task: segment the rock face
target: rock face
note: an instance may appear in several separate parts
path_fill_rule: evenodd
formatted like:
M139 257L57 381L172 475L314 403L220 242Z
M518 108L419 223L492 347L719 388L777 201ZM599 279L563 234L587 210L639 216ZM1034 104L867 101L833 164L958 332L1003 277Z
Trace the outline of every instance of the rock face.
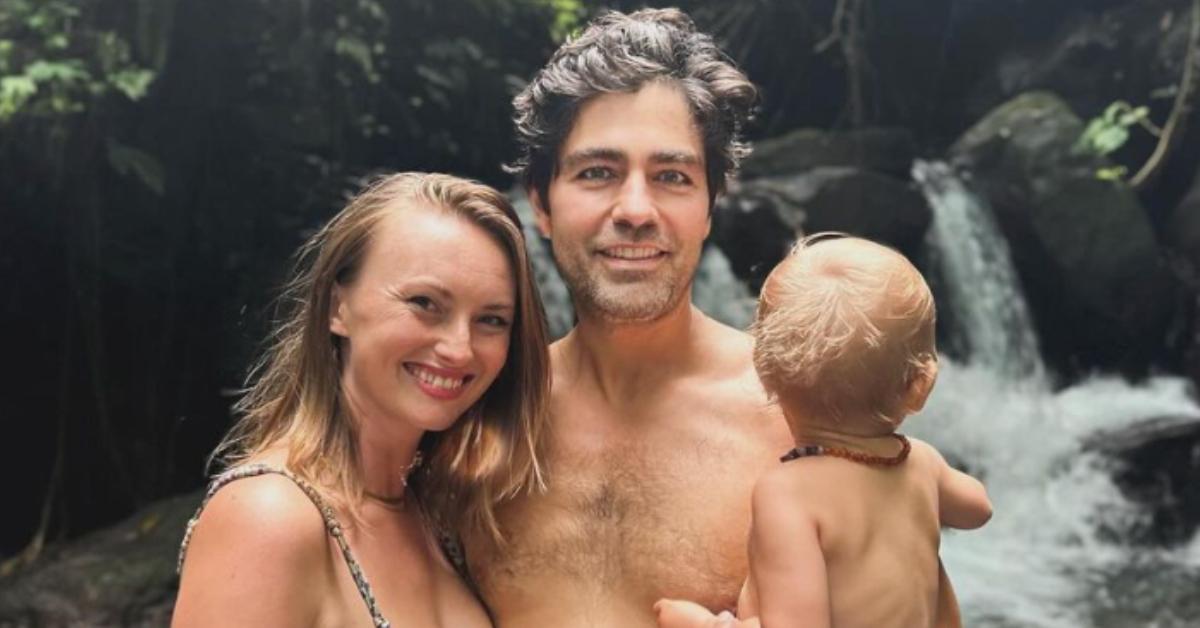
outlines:
M907 182L881 173L856 168L821 166L796 174L763 178L741 184L720 200L714 210L712 241L725 252L735 273L757 291L770 270L785 254L797 235L825 231L842 231L890 244L913 258L931 221L931 212L923 196Z
M1166 545L1187 542L1200 526L1200 485L1194 479L1200 476L1200 416L1166 416L1153 418L1117 431L1098 434L1085 444L1085 450L1100 452L1118 459L1123 464L1113 478L1128 498L1147 507L1150 516L1134 530L1127 531L1135 541Z
M1144 364L1148 356L1164 344L1164 331L1178 295L1178 285L1166 267L1145 212L1132 192L1124 185L1099 179L1095 172L1108 163L1101 159L1072 150L1083 129L1083 122L1056 96L1041 91L1020 96L997 108L966 133L950 150L955 165L973 174L975 189L987 198L1012 249L1014 260L1032 306L1048 361L1069 371L1074 359L1091 366L1116 367Z
M1162 237L1164 244L1170 252L1174 269L1187 287L1188 294L1181 301L1178 336L1174 341L1172 349L1178 351L1181 355L1184 370L1200 390L1200 173L1196 174L1191 188L1180 203L1169 216Z
M915 139L908 129L873 127L843 132L833 132L819 129L801 128L754 144L754 150L742 165L743 177L750 178L797 173L818 167L837 166L860 168L907 178L915 153Z
M1164 234L1164 244L1189 265L1189 272L1200 277L1200 172L1198 172L1190 189L1180 203L1170 214Z
M54 626L112 626L161 627L169 624L177 588L176 557L186 523L200 502L201 492L155 503L116 526L93 533L52 550L32 566L0 581L0 627L11 628Z

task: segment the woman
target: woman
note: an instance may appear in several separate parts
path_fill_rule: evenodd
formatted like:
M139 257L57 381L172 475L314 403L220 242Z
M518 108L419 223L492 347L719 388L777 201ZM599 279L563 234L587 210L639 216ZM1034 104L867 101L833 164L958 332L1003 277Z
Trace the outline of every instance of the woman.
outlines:
M190 525L180 557L181 582L173 626L491 626L484 608L442 554L434 531L483 530L500 539L492 508L500 501L541 484L538 455L548 385L545 325L518 220L507 199L490 187L445 175L405 173L383 178L368 187L306 244L284 300L290 307L239 408L243 417L216 452L230 467L211 486L205 504Z

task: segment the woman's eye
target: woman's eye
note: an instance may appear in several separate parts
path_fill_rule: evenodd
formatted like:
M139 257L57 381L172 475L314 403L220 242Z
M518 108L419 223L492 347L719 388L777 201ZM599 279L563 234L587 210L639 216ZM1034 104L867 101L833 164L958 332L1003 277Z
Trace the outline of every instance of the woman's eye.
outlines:
M423 311L433 311L436 307L435 303L431 298L424 296L418 295L407 298L407 302L410 304Z
M479 321L488 326L500 329L505 329L510 326L510 322L504 317L496 315L488 315L481 318Z

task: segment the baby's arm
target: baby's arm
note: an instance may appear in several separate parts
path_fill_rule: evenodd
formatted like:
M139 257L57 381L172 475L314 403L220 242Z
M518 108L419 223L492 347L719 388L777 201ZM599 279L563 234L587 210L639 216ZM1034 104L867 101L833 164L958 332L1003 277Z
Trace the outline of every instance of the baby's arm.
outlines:
M832 624L825 559L822 552L817 522L799 498L787 474L778 471L765 474L755 486L752 499L753 519L750 538L750 570L757 592L759 620L763 628L781 628L792 626L811 628L828 628Z
M974 529L982 526L992 517L992 506L984 486L980 481L950 466L941 455L931 446L927 446L936 456L938 466L939 516L941 525L959 529Z
M758 628L758 621L748 622L740 622L725 610L719 615L715 615L706 608L694 602L689 601L668 599L664 598L659 600L654 606L658 628Z

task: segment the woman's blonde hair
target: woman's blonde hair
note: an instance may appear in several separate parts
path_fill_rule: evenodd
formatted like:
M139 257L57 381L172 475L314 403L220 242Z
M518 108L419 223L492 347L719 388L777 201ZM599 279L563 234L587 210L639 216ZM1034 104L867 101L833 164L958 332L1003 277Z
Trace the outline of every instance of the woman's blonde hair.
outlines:
M837 233L817 233L798 241L787 258L773 270L763 288L753 329L755 368L769 394L815 418L839 419L846 416L870 416L895 427L909 410L902 406L909 386L915 377L932 376L930 368L937 358L934 337L935 309L933 297L921 274L899 252L882 245Z
M379 223L388 213L420 205L462 217L486 231L503 248L514 274L516 305L507 360L498 377L480 399L447 431L425 434L419 447L425 459L424 469L413 474L411 487L423 509L436 525L455 532L479 528L501 539L493 507L521 491L544 486L539 460L550 383L545 319L518 218L507 198L487 185L443 174L403 173L376 178L300 248L291 280L286 284L279 303L281 313L264 355L251 371L247 391L234 409L242 416L212 456L231 467L274 447L286 447L288 468L320 489L331 501L355 514L364 493L359 471L354 421L341 401L338 339L329 329L333 288L353 281Z

